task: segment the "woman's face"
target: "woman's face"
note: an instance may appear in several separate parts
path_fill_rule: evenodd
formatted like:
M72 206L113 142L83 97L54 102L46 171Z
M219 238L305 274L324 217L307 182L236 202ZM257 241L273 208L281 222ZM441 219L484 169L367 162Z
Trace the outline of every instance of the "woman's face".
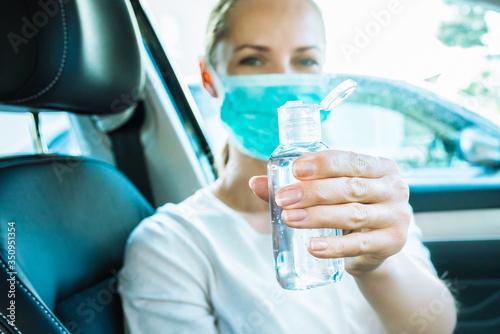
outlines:
M280 73L320 73L324 64L325 42L325 34L320 13L306 0L246 0L239 3L228 16L228 37L218 45L218 61L217 72L223 75L242 75Z

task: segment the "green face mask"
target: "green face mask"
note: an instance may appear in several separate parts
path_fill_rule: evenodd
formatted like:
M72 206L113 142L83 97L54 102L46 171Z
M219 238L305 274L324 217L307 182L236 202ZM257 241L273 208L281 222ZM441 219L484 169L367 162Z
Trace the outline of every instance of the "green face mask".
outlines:
M261 75L227 76L222 79L225 92L224 100L221 109L221 118L227 129L230 142L247 155L263 160L268 160L273 151L279 144L278 120L277 109L282 106L288 101L301 101L305 104L319 104L329 91L331 79L331 75L307 74L264 74ZM330 112L321 111L321 120L324 121Z

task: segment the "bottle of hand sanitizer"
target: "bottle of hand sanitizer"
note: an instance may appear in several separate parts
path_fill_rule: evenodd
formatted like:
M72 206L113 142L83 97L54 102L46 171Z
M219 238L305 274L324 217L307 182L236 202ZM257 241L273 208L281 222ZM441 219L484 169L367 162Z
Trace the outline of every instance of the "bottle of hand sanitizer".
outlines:
M276 276L279 283L283 288L291 290L299 290L308 289L339 281L344 273L344 259L324 259L316 258L307 251L307 244L310 239L315 237L342 236L342 229L299 229L291 228L284 224L281 218L282 209L276 204L275 197L280 189L292 183L300 182L293 177L292 167L294 160L306 153L317 151L327 150L328 148L321 140L321 131L320 110L330 110L348 97L355 90L356 84L353 80L347 80L336 88L322 101L321 105L311 104L304 105L301 101L290 101L278 109L280 144L272 154L268 163L268 179L273 242Z

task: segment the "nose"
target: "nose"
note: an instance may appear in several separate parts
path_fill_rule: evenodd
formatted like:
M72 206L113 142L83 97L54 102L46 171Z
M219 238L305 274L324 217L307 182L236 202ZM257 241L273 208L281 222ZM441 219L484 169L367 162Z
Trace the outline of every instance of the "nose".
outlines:
M276 61L274 65L271 69L270 73L283 74L287 74L294 73L296 72L293 67L294 66L291 66L290 56L286 55L284 55L276 59Z

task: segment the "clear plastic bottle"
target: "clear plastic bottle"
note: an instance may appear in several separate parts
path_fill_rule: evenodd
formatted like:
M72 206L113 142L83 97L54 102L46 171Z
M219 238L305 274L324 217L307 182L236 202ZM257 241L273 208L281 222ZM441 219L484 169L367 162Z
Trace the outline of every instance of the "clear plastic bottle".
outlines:
M281 218L282 209L276 204L275 196L280 189L292 183L299 182L293 175L292 168L294 160L306 153L329 149L321 140L321 132L320 109L329 110L349 96L357 84L350 80L338 87L319 105L305 105L300 101L291 101L278 109L280 144L272 154L268 163L268 176L273 243L276 275L278 282L283 288L291 290L299 290L308 289L339 281L344 273L344 259L322 259L312 256L306 248L310 238L342 235L342 229L297 229L291 228L284 224Z

